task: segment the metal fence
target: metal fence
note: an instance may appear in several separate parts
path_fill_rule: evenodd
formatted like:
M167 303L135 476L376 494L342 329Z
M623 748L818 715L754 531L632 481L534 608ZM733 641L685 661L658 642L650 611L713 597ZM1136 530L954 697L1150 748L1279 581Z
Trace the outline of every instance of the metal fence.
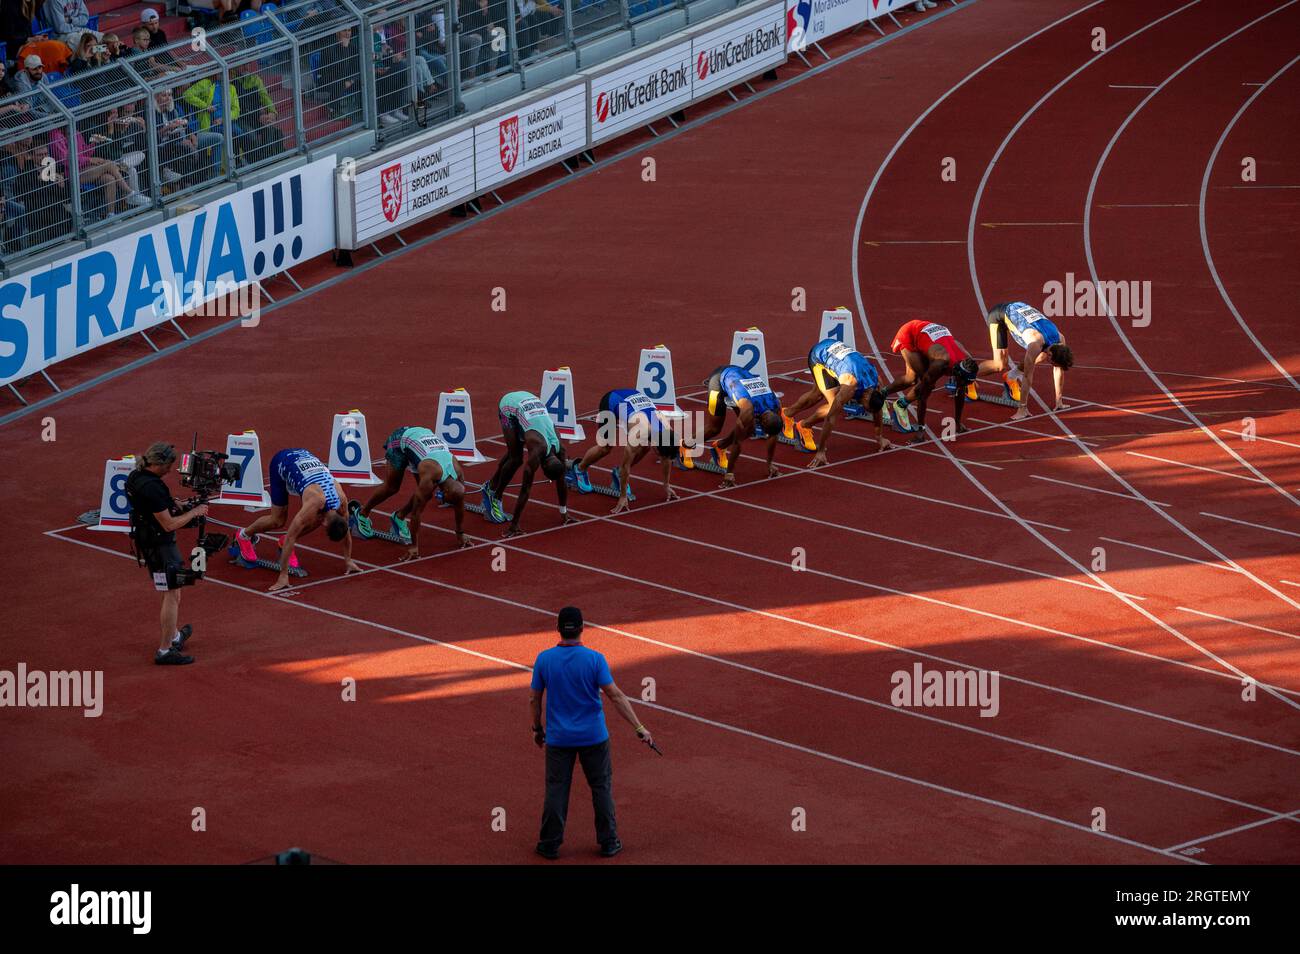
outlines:
M195 31L164 47L132 52L117 61L70 75L40 76L32 92L0 98L0 266L12 273L17 261L168 204L296 153L305 155L361 130L373 130L378 144L389 144L450 119L464 107L461 92L685 4L686 0L573 0L294 0L278 5L256 1L237 23Z

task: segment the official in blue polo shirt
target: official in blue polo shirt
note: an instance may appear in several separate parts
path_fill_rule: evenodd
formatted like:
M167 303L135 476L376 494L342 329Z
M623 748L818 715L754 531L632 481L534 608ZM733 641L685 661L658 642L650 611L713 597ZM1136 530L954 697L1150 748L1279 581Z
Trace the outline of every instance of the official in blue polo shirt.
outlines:
M539 654L534 665L530 697L535 742L546 750L546 791L537 853L549 859L557 859L563 839L575 759L580 761L592 793L596 831L601 855L609 858L623 850L616 829L609 737L600 695L602 691L644 742L654 744L650 732L639 722L625 694L615 684L604 655L582 645L583 618L579 609L567 606L559 612L557 627L562 640L554 647ZM542 724L543 695L546 703L546 721Z

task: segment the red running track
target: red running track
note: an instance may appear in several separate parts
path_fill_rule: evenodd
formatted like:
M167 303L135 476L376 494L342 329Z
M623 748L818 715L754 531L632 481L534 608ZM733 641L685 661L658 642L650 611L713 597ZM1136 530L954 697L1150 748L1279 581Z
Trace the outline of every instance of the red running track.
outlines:
M656 759L612 722L624 862L1286 862L1299 858L1296 639L1295 506L1275 488L1299 489L1297 393L1244 335L1213 282L1200 243L1197 201L1206 162L1235 111L1290 57L1300 15L1290 6L1214 48L1156 92L1101 161L1111 138L1150 89L1199 53L1283 2L1194 5L1155 24L1181 5L980 0L852 58L779 87L437 240L424 242L270 313L259 328L225 333L55 405L58 441L42 443L37 415L0 430L14 541L6 567L19 593L3 656L35 668L105 669L105 714L7 709L4 748L12 778L1 797L3 861L240 861L295 843L352 862L518 862L531 860L542 768L526 724L527 665L550 641L554 610L577 602L619 682L634 696L653 678L657 702L639 704L667 755ZM1089 274L1089 251L1100 276L1152 281L1153 321L1144 329L1083 317L1065 327L1082 365L1069 380L1070 411L1007 428L1005 408L979 406L959 443L872 454L858 425L837 433L824 472L783 447L783 477L761 482L755 460L742 461L741 488L722 493L708 474L677 475L685 499L666 505L647 470L632 514L607 519L608 498L577 499L581 525L556 530L553 492L541 488L499 573L490 568L498 530L470 518L478 547L452 552L444 513L430 518L419 563L397 566L395 548L373 540L356 548L369 573L343 579L333 547L308 539L309 583L285 597L265 594L269 574L223 567L184 597L199 664L170 672L147 665L156 601L115 537L66 527L95 500L99 461L196 427L213 442L234 427L257 427L266 449L322 442L339 407L363 407L374 433L434 411L439 390L469 387L483 450L497 447L491 401L560 364L572 365L583 406L631 381L638 348L668 343L682 393L723 360L734 328L761 325L773 368L793 392L822 307L856 300L877 342L913 316L944 320L977 352L986 351L982 306L1017 296L1037 300L1044 282ZM1289 189L1228 190L1242 148L1258 155L1261 184L1297 184L1285 72L1236 123L1212 172L1206 218L1215 267L1241 316L1294 373L1297 339L1280 319L1300 280L1250 218L1257 210L1276 234L1296 228ZM986 667L1001 673L999 714L891 706L892 675L924 668ZM578 784L565 857L594 862L589 809ZM1140 366L1129 344L1182 404L1259 472L1258 476L1194 425ZM38 462L47 490L35 500L16 462ZM1248 444L1229 434L1249 415L1264 439ZM1110 52L1090 51L1091 27L1106 27ZM809 312L790 312L794 287L807 289ZM508 289L508 312L489 310L495 286ZM1242 701L1241 673L1259 682L1256 701ZM189 830L193 807L207 809L208 831ZM941 159L957 159L957 181L940 181ZM657 182L640 180L643 156L656 158ZM341 701L340 681L357 679L358 701ZM493 809L506 809L507 831L492 831ZM806 551L807 570L791 570L793 548Z

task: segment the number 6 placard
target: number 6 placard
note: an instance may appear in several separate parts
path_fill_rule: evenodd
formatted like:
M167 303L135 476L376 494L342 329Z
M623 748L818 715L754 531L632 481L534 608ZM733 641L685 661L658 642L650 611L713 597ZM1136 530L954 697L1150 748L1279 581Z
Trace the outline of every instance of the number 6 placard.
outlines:
M382 482L373 472L367 434L365 416L357 408L334 416L330 446L329 471L340 484L367 485L376 485Z

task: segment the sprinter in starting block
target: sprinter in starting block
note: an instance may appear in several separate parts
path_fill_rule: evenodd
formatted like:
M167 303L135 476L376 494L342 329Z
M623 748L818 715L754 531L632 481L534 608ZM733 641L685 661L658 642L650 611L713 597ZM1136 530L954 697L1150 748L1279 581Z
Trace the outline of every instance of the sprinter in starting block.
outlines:
M278 580L269 589L275 591L290 587L290 571L299 567L293 552L296 541L324 524L329 540L342 543L345 575L361 571L351 557L351 540L348 521L348 500L341 487L329 472L328 467L309 451L301 448L279 450L270 460L270 511L236 534L235 544L241 561L255 565L260 562L255 547L258 533L278 530L288 526L280 554ZM291 493L301 497L302 505L292 522L288 522L288 498Z
M891 346L893 352L902 356L905 363L904 374L890 383L884 390L885 396L902 390L904 405L915 402L918 431L912 443L926 440L926 407L929 395L944 376L951 374L956 384L954 396L956 429L959 433L967 430L961 421L966 395L965 388L973 383L979 371L979 365L956 340L948 328L940 324L919 319L908 322L899 328Z
M1053 322L1026 302L1011 302L996 305L988 313L988 325L994 358L980 362L979 372L981 376L1005 373L1005 383L1010 397L1020 405L1010 420L1023 419L1029 415L1028 402L1035 366L1041 363L1050 363L1053 367L1055 400L1053 410L1063 410L1063 392L1065 373L1075 364L1072 350L1067 346L1063 335ZM1012 338L1026 353L1019 367L1012 365L1009 355L1008 337Z
M463 532L464 502L464 487L459 469L448 445L428 428L416 426L400 426L389 435L384 444L385 459L388 466L386 479L372 494L364 505L353 503L352 524L357 534L364 539L380 536L407 545L402 561L419 558L419 530L424 509L435 495L454 509L457 543L463 548L473 545ZM416 481L413 495L391 518L392 536L375 531L369 516L378 505L398 492L409 469Z
M581 494L594 491L587 470L618 447L623 447L622 461L612 475L612 489L617 492L618 500L611 513L617 514L628 510L633 496L630 485L630 470L653 446L661 458L664 489L667 500L677 500L678 496L671 486L672 462L679 456L680 450L677 436L650 398L636 389L616 389L602 395L597 416L598 426L596 442L570 470L570 478Z
M499 402L499 419L507 449L490 481L482 486L484 516L491 522L500 523L510 519L510 525L503 535L508 537L520 534L519 524L530 494L535 474L538 468L556 485L561 524L577 523L576 519L568 514L565 454L551 417L537 395L524 391L506 393ZM519 492L512 518L507 518L501 503L501 496L521 464L524 469Z
M760 426L766 438L766 457L768 477L778 477L779 471L773 462L774 451L784 426L780 403L762 377L748 374L739 366L733 364L718 367L704 383L707 393L708 418L703 438L707 443L720 432L725 421L727 408L734 409L736 420L732 430L723 440L711 442L718 464L725 470L723 487L734 486L736 465L744 443Z
M892 446L884 435L882 423L884 400L875 368L865 356L833 338L826 338L814 345L808 356L808 365L814 379L814 387L797 400L785 416L784 425L788 435L794 431L805 448L816 452L807 467L814 468L825 465L828 440L847 403L858 402L867 408L875 425L878 449L882 451ZM794 416L817 403L820 399L823 403L802 422L794 422ZM814 439L810 426L819 420L823 421L820 437Z

